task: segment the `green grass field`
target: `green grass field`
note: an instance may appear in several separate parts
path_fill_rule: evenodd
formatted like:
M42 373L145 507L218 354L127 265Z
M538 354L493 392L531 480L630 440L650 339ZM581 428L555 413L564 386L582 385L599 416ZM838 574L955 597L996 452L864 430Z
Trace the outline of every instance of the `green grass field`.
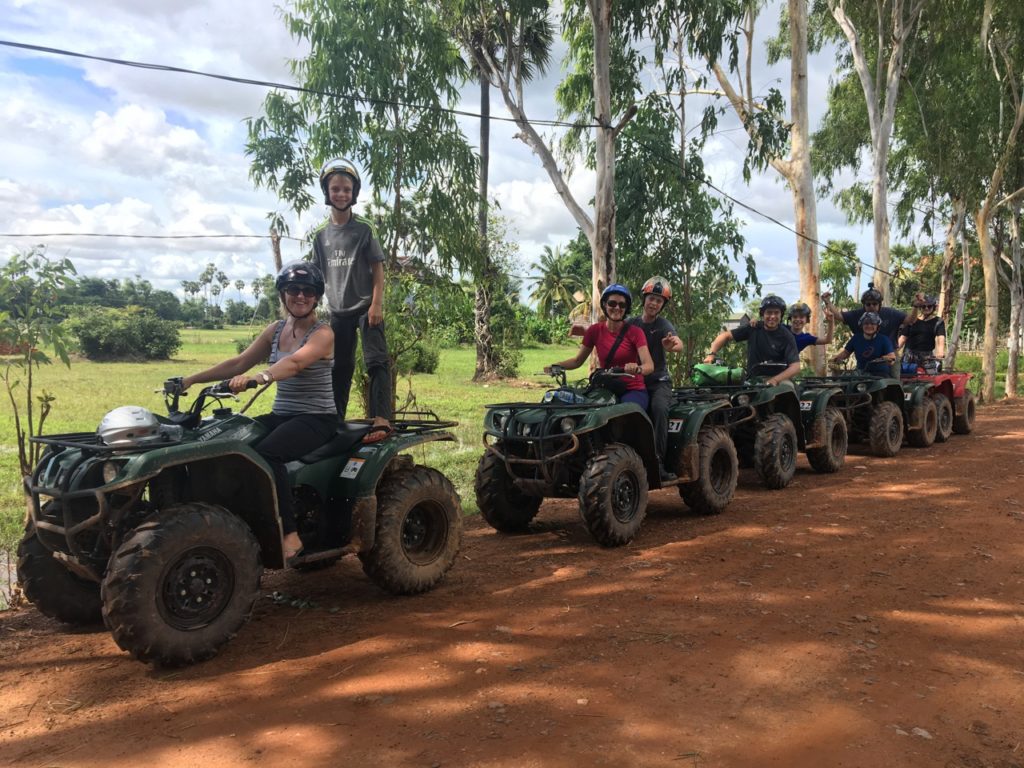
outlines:
M73 360L70 369L59 363L41 367L35 374L36 392L47 390L57 397L43 430L47 433L93 431L104 414L118 405L141 405L159 413L165 412L162 397L154 392L167 377L195 372L235 354L235 339L248 338L247 327L208 331L186 330L182 332L183 345L174 361L139 363L95 363L85 360ZM570 356L575 348L553 346L525 350L518 381L478 384L471 381L476 355L472 348L442 350L438 372L398 380L398 401L404 402L411 388L419 407L433 410L443 419L458 420L457 443L432 443L417 450L416 461L434 466L446 474L458 488L465 513L477 512L471 483L482 448L481 433L484 404L509 400L531 400L539 398L548 377L530 375L541 370L544 365ZM0 428L0 549L12 552L21 536L25 507L20 483L14 422L8 403ZM248 412L255 414L270 410L273 392L268 392ZM358 396L354 391L349 415L358 415Z

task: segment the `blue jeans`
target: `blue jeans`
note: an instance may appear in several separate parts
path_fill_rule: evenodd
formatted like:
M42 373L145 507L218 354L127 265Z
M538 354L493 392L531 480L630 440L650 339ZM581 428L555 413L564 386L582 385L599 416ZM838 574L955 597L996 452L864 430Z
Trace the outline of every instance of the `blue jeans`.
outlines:
M640 406L643 410L647 410L649 403L649 396L646 388L642 390L629 390L620 398L620 402L627 403L635 403Z

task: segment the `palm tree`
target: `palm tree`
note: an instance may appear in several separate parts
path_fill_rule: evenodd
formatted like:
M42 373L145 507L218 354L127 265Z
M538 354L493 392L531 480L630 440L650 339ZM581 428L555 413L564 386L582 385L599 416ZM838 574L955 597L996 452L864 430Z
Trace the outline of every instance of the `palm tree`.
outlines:
M549 246L545 246L539 264L541 276L533 279L534 288L530 298L536 302L538 314L550 318L568 312L576 307L579 302L574 295L587 287L571 269L571 259L557 247L553 249Z
M488 377L496 371L498 362L490 329L491 293L496 271L489 252L488 227L488 190L490 90L495 73L505 65L506 57L514 57L527 80L545 71L549 61L554 29L545 9L539 9L522 16L498 12L491 0L456 0L453 26L460 43L472 59L480 91L480 147L478 229L481 254L474 269L476 280L474 319L477 356L474 380Z

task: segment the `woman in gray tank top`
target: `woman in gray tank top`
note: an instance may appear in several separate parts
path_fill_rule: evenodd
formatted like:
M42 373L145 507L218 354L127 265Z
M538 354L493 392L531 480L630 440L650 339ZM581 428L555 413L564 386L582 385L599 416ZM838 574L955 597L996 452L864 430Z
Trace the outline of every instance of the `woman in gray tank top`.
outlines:
M236 393L245 389L254 381L261 384L278 383L272 412L255 418L270 428L268 434L253 447L272 467L283 530L285 558L291 561L303 550L291 504L291 492L285 465L322 446L334 436L339 426L332 386L334 335L329 325L317 321L316 308L324 292L324 277L316 265L299 260L284 267L276 279L276 287L288 316L267 326L245 351L206 370L183 379L183 388L199 383L230 379L230 389ZM254 375L246 372L264 360L270 361L266 369Z

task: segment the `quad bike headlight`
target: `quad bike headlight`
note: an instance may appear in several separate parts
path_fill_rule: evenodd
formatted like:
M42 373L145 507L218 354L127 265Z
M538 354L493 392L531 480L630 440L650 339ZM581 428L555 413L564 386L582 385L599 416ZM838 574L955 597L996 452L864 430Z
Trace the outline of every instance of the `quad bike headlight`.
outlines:
M750 399L749 395L743 394L737 396L737 401L736 401L739 406L746 406L750 403Z
M496 429L500 430L504 429L505 424L507 420L507 415L499 413L494 415L494 424Z
M862 392L866 391L867 387L867 384L862 382L862 383L857 384L856 389L857 392Z
M576 425L576 420L572 417L565 417L560 420L559 425L561 432L567 434L572 432Z
M108 460L102 465L102 475L104 483L110 483L114 481L126 462L122 461Z

